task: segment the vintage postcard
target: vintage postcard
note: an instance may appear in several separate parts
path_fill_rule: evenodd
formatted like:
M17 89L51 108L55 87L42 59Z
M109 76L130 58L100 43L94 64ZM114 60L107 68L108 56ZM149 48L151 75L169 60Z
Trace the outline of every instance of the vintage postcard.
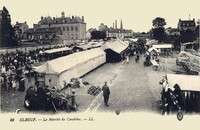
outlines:
M1 76L0 83L0 116L1 128L9 129L13 128L28 129L40 128L55 129L173 129L182 129L199 128L198 123L200 119L200 18L199 9L200 11L200 2L196 0L185 1L161 0L118 0L58 0L54 1L40 0L2 0L0 4L0 72Z

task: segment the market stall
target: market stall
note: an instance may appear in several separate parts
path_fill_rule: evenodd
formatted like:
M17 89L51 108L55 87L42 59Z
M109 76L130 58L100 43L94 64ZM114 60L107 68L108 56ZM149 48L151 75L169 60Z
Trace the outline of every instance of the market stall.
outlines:
M116 62L121 61L121 60L123 57L127 48L128 48L128 44L120 40L118 40L114 41L106 42L104 45L103 44L101 48L106 52L106 61L109 62Z
M182 109L183 110L187 112L200 112L200 76L188 75L171 74L167 74L168 89L171 89L174 93L174 91L176 88L177 85L178 87L179 85L181 94L179 98L181 102L179 103Z
M65 83L69 83L72 78L78 78L82 76L101 65L106 62L106 59L105 52L104 52L99 48L95 48L97 49L93 49L85 51L75 53L53 60L49 61L42 65L37 67L34 67L34 71L38 72L36 73L44 74L45 85L47 85L51 87L56 86L59 90L63 88Z

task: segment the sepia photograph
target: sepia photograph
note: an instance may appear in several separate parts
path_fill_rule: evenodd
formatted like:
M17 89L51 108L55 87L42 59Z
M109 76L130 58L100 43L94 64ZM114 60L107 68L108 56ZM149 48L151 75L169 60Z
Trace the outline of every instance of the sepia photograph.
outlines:
M173 128L173 122L179 128L186 129L197 125L200 118L200 13L200 2L197 0L183 1L179 0L139 0L65 0L58 0L54 1L42 0L1 0L0 5L0 101L0 121L5 122L7 126L15 128L12 124L18 124L24 128L28 125L42 125L45 129L47 125L52 129L73 128L74 124L77 129L99 129L103 127L109 126L113 129L121 129L130 128L145 129L154 128L165 129L165 126ZM57 127L51 127L55 122ZM122 127L124 123L128 127Z

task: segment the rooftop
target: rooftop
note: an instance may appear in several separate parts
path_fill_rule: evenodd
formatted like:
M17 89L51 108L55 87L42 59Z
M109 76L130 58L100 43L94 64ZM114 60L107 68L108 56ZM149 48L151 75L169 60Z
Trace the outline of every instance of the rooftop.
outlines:
M79 16L65 17L63 13L62 12L61 17L53 17L53 18L49 16L45 17L41 17L41 20L37 23L41 25L50 24L65 24L68 23L66 24L75 23L86 23L84 22L84 18L82 15L82 18L78 17Z

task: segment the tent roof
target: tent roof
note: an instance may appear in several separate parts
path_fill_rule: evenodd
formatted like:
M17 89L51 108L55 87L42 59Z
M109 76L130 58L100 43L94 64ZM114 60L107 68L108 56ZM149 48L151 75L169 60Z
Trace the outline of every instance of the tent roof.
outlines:
M147 45L157 44L159 42L156 40L148 40L146 44Z
M172 90L175 88L173 88L175 84L178 84L179 85L181 90L190 91L200 91L200 76L189 75L185 75L171 74L167 74L168 84L169 82L169 86Z
M182 45L191 45L196 43L194 42L189 42L185 43L182 43Z
M64 48L60 48L52 49L44 51L44 53L52 54L53 53L64 51L73 50L71 48L67 47L62 47Z
M83 44L85 45L80 45L75 47L82 48L84 50L90 49L94 47L93 46L89 44Z
M34 70L39 73L50 74L59 74L78 65L87 61L94 58L104 54L106 53L99 48L95 48L97 49L93 49L85 51L75 53L62 57L49 61L42 65L37 67L34 67Z
M147 50L150 52L154 50L155 50L158 54L159 50L153 47L152 47Z
M120 53L119 54L123 51L128 47L128 44L120 40L115 40L117 41L107 42L104 44L105 48L106 49L110 49L116 52L116 53Z
M154 43L153 47L158 49L161 48L173 48L173 45L171 44L159 44L155 45Z

